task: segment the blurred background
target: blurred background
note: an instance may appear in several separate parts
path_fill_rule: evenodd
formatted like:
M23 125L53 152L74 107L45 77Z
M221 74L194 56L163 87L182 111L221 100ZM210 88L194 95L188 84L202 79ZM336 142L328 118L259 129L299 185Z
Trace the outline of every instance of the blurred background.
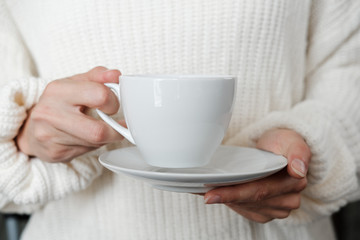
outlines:
M26 224L29 218L29 216L25 215L8 215L0 214L0 240L18 240L20 237L20 235Z
M360 201L349 204L344 207L338 212L333 215L333 221L337 237L338 240L360 240ZM20 237L22 231L26 225L26 223L28 220L29 216L25 215L8 215L0 214L0 240L18 240Z

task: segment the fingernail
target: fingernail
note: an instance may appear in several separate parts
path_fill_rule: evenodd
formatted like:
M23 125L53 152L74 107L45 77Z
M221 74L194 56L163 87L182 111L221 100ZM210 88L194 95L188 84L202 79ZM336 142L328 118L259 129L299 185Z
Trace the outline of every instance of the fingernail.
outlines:
M205 198L205 204L210 204L221 203L221 197L219 195L215 195L213 196L209 196Z
M306 172L305 165L303 161L299 159L294 159L291 164L291 166L295 173L296 172L299 176L304 177L305 177Z

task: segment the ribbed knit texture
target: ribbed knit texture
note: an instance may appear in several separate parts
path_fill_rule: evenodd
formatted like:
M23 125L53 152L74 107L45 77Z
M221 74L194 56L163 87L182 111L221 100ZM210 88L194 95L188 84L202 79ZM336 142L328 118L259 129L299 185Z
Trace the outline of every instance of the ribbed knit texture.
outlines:
M328 216L359 193L357 175L360 171L360 103L358 99L360 89L360 1L329 1L280 0L276 1L254 0L235 1L227 0L178 0L78 1L10 1L0 0L0 211L34 212L23 239L243 239L333 239L332 232L318 231L330 226ZM276 220L264 225L250 222L223 206L205 206L200 196L157 191L137 180L102 169L95 156L105 148L73 160L70 164L48 164L38 159L32 159L18 151L13 140L26 117L27 112L38 100L48 81L86 71L97 65L120 69L125 74L152 73L211 74L230 74L238 76L237 97L229 129L223 143L244 146L253 146L262 133L270 128L279 127L294 129L305 138L313 154L308 177L308 187L303 191L301 207L284 220ZM119 145L106 146L108 150L130 145L124 141Z

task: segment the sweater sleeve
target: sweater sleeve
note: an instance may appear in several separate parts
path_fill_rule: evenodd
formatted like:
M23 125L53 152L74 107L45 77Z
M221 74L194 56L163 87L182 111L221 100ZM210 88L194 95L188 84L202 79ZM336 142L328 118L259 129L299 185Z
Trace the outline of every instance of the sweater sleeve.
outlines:
M332 214L349 201L358 197L359 193L359 187L358 182L360 166L360 56L360 15L358 11L360 7L360 1L332 1L330 5L326 0L312 2L312 8L309 23L308 48L307 53L306 93L303 100L287 111L272 112L266 118L254 123L236 135L226 144L238 144L255 146L256 142L265 131L274 128L286 128L294 130L302 135L310 147L313 155L310 163L308 175L308 186L302 193L302 200L300 209L293 211L289 218L283 221L290 223L309 222L318 218Z
M14 212L29 213L35 210L42 205L49 201L59 199L73 192L82 190L88 186L95 178L101 174L102 169L94 153L91 153L75 159L69 163L65 164L61 163L55 164L44 162L36 158L31 158L18 150L14 140L18 132L27 116L27 111L36 104L47 84L48 80L42 79L36 76L36 72L35 65L13 22L4 2L0 0L0 93L0 211L5 212Z

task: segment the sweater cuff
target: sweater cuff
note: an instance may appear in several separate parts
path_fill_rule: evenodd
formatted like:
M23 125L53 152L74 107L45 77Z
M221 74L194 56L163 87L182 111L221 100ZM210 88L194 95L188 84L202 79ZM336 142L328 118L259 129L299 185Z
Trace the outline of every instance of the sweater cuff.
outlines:
M344 205L345 205L354 191L358 190L358 184L356 171L357 167L355 157L349 149L360 142L359 134L355 135L350 122L343 122L339 125L338 118L325 107L316 102L307 101L286 112L272 112L264 119L251 125L227 141L226 144L239 145L244 145L255 147L257 141L263 133L270 129L279 128L284 128L291 129L302 135L312 151L312 158L309 165L308 177L308 184L306 188L302 193L302 200L300 208L292 212L289 218L281 221L289 223L299 223L310 222L324 216L330 215Z
M27 115L27 111L37 103L48 82L50 82L43 79L32 78L16 81L4 86L0 91L0 198L0 208L3 212L7 209L22 211L21 209L33 209L26 206L37 206L45 203L49 201L59 199L72 192L79 191L87 187L95 178L101 174L102 168L94 152L82 156L66 164L62 163L48 163L36 158L31 159L23 153L18 151L14 140Z

